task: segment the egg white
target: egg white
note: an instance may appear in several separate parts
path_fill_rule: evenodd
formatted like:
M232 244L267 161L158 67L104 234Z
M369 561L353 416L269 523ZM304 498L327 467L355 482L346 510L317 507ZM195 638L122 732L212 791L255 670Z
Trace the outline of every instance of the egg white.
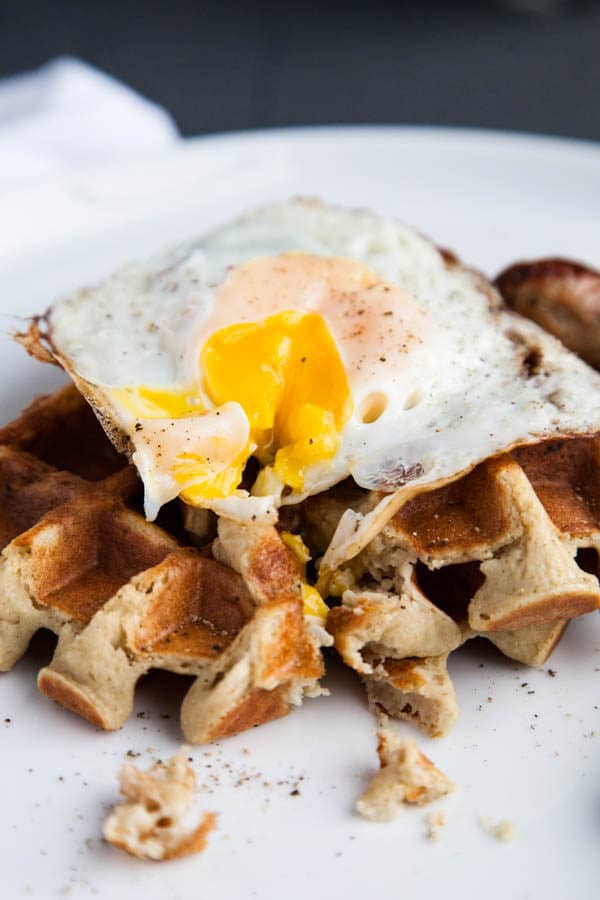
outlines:
M293 503L324 490L350 474L363 488L391 492L407 484L425 487L468 470L478 462L515 445L561 434L585 434L600 431L600 377L535 325L505 310L493 288L478 274L447 261L431 241L398 222L361 211L347 211L312 202L295 201L258 209L199 239L148 261L129 264L94 289L82 291L55 304L49 315L49 337L58 358L84 388L88 386L101 420L135 440L131 415L111 399L110 389L136 384L168 387L188 383L197 375L199 340L203 324L214 309L215 293L231 268L259 256L293 251L354 259L409 294L423 311L431 325L424 341L410 346L407 364L400 370L382 364L375 377L353 380L354 412L343 429L336 457L310 467L303 491L283 496L276 489L269 497L249 498L244 494L204 504L231 518L273 520L278 504ZM169 493L158 493L150 467L141 467L151 517ZM383 397L383 412L373 421L365 421L364 404L375 391ZM527 366L527 356L534 347L536 366Z

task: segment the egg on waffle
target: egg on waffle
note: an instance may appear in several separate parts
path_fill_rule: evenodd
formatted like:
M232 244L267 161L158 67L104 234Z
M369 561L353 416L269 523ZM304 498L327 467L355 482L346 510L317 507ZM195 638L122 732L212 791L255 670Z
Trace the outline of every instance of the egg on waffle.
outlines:
M484 637L513 659L535 666L545 662L571 618L599 608L600 376L533 323L508 310L491 284L409 228L389 219L299 201L261 208L195 242L120 270L102 284L59 301L19 339L33 354L64 366L117 449L90 454L76 427L67 464L51 448L72 419L63 408L75 392L36 407L0 433L0 486L7 498L0 524L6 545L0 564L0 664L9 669L37 627L51 627L61 635L56 654L38 680L42 691L107 729L120 726L130 711L136 680L152 666L197 676L182 705L182 731L191 742L209 741L285 714L305 698L321 693L322 647L333 643L343 661L361 676L372 704L387 715L412 721L433 737L447 733L459 711L446 663L449 655L472 637ZM178 497L184 507L185 541L205 545L198 552L153 522L163 505ZM146 520L127 506L136 482L118 451L130 459L142 480ZM46 590L53 561L68 560L67 589ZM74 520L87 541L86 559L72 541ZM16 472L21 486L18 499L7 485ZM79 618L73 600L88 603Z
M262 208L194 242L153 259L124 267L103 283L57 302L44 319L45 344L87 397L118 448L128 452L144 483L146 516L152 521L163 504L179 495L191 507L208 509L239 522L275 522L278 509L324 491L349 476L362 488L390 493L408 488L418 491L457 477L482 460L514 446L557 435L591 433L600 428L600 377L535 325L507 311L492 286L477 274L462 267L414 231L390 219L298 201Z

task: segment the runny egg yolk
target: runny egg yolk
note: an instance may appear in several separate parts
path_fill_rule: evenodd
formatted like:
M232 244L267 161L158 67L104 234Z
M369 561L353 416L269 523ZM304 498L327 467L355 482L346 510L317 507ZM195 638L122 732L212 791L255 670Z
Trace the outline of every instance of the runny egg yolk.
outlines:
M267 470L279 485L287 485L295 491L302 491L306 470L315 463L331 460L339 447L341 430L352 413L352 397L344 365L326 321L319 313L284 310L258 321L228 325L211 333L202 347L199 358L199 375L196 386L159 388L141 385L112 390L113 397L134 420L133 439L138 449L155 457L152 465L157 479L167 476L179 489L182 499L192 505L202 505L203 500L231 497L240 483L247 459L253 454ZM216 429L212 416L231 403L247 418L249 431L242 440L226 427L228 417L222 416Z
M349 464L348 459L338 459L348 436L350 446L355 423L347 429L356 399L360 424L374 423L384 408L391 383L408 384L416 371L420 349L431 345L431 323L409 294L350 259L303 253L284 253L277 256L259 256L232 268L214 292L212 303L199 309L199 316L177 346L177 366L187 381L161 388L144 385L113 390L135 448L133 459L145 483L145 506L153 511L179 494L194 506L235 496L236 510L249 494L238 490L249 457L256 456L262 468L251 490L255 508L277 507L285 488L297 496L327 482L328 475ZM174 333L167 326L165 334L171 347Z
M318 313L287 310L268 317L261 321L227 326L213 333L202 348L200 363L203 387L210 399L217 407L229 401L236 401L242 406L249 420L251 440L256 447L255 454L263 465L271 465L281 482L297 491L302 491L306 469L317 462L331 460L338 449L341 429L352 413L351 393L343 362L325 320Z
M127 411L138 419L180 418L186 416L197 415L206 411L199 397L193 392L188 389L180 388L156 388L142 385L138 386L112 389L112 395Z
M306 582L306 564L312 558L309 551L301 536L283 530L280 535L284 543L293 553L301 566L302 574L301 590L304 614L315 618L325 625L329 609L318 590Z

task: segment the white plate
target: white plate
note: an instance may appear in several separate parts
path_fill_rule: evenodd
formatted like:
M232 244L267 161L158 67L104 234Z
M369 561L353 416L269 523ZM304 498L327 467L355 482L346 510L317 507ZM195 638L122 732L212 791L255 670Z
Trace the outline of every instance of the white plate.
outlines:
M333 696L311 701L288 718L192 753L200 782L208 785L198 802L219 813L219 827L202 856L159 866L133 860L100 841L101 822L116 793L115 773L128 748L140 753L142 765L175 752L180 738L176 716L181 692L177 679L154 677L139 687L135 715L120 733L104 734L46 700L36 689L34 676L49 652L37 646L11 673L0 676L1 797L0 842L2 897L106 896L111 897L290 900L341 895L347 900L376 896L423 898L594 898L598 896L600 816L600 623L596 614L575 621L548 666L535 672L503 659L480 641L450 657L463 715L446 741L419 740L424 750L461 786L457 794L440 805L448 820L441 841L433 846L425 837L425 810L407 809L396 823L374 826L352 815L352 803L376 768L373 726L358 684L350 672L335 669L327 680ZM301 193L401 216L491 275L516 258L557 253L600 263L600 148L582 143L489 133L427 129L339 128L243 134L190 141L162 156L114 171L88 172L5 195L0 200L0 311L9 316L41 311L59 292L94 281L125 259L202 231L253 204ZM2 421L10 418L35 394L57 384L61 375L29 360L5 337L0 356ZM509 847L495 842L478 825L478 816L514 821L517 837Z

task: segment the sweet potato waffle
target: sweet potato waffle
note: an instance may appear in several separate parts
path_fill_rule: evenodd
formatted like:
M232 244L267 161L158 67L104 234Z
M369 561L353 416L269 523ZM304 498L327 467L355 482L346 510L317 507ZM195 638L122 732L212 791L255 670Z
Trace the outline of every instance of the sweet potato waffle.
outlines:
M87 404L72 386L34 402L16 421L0 430L0 533L3 549L0 565L0 670L9 670L24 653L33 634L42 627L54 631L59 639L52 661L37 676L41 692L104 729L119 728L131 712L136 683L151 667L196 676L183 702L181 717L184 735L192 742L209 741L286 714L306 696L321 693L317 682L323 671L319 639L303 617L300 565L273 528L240 529L222 524L216 548L221 560L214 559L209 547L201 550L184 545L173 532L146 521L138 509L139 485L135 471L114 451Z
M396 718L410 719L432 736L445 735L455 720L459 709L446 667L447 655L469 639L478 636L491 640L505 655L528 665L543 665L556 645L571 618L599 608L598 555L600 548L600 439L596 437L544 442L482 463L465 477L407 502L367 546L336 573L333 584L342 601L329 612L328 626L341 657L364 678L370 700ZM323 552L349 502L363 511L374 507L379 498L345 485L330 494L313 498L304 504L304 535L309 544Z

